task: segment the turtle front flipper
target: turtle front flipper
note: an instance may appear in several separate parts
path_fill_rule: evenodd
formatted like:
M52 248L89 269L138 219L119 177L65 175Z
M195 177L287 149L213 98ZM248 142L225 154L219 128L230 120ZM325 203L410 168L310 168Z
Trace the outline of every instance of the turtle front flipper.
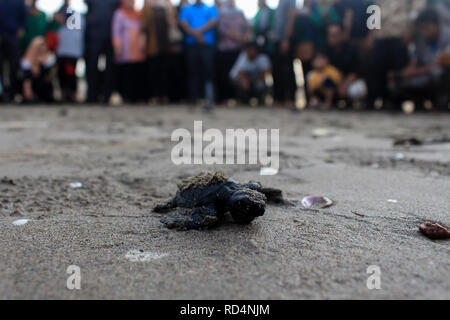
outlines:
M157 205L153 210L153 212L158 213L167 213L176 208L177 206L175 199L173 199L165 203Z
M162 219L161 222L166 225L166 227L170 229L185 230L211 228L217 225L220 221L220 220L214 207L212 206L203 206L190 209L180 208L175 215Z
M270 188L266 188L262 187L260 183L256 182L250 182L247 184L241 186L245 188L253 190L258 191L266 196L267 202L277 204L284 204L283 193L282 195L282 190L278 189Z
M251 181L252 182L246 183L248 184L240 185L244 188L250 189L252 190L259 191L262 187L260 183Z

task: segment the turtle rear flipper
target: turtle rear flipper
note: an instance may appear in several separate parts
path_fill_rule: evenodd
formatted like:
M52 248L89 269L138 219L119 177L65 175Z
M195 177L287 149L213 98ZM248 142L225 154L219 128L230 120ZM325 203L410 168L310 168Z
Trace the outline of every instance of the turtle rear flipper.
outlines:
M271 188L262 188L258 191L262 193L266 196L268 202L270 203L279 204L284 204L285 202L283 198L282 190Z
M166 227L170 229L185 230L198 229L211 228L216 226L220 221L217 215L215 208L208 206L201 207L197 207L192 209L179 209L175 215L162 219L161 222L166 225Z

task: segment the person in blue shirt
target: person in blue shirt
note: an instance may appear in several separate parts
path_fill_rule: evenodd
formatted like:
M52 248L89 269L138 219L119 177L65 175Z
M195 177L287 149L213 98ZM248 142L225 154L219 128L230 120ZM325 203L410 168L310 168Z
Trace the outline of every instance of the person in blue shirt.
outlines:
M190 97L194 102L203 97L207 100L207 108L211 107L214 102L214 60L216 40L216 33L215 29L218 21L218 12L215 6L209 7L200 0L196 0L195 4L184 6L180 13L180 23L185 33L185 41L187 53L189 91Z
M19 37L21 32L22 34L26 24L27 10L25 3L25 0L0 0L0 77L3 87L1 98L2 101L8 102L13 99L15 94L19 92L19 88L17 79L17 75L19 68L20 49L19 48ZM3 69L4 64L8 66L9 71L6 78Z

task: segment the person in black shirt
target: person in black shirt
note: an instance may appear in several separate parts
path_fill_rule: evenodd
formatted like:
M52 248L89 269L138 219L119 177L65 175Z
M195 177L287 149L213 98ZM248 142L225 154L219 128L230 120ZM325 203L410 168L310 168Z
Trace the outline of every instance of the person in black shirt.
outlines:
M358 64L358 53L355 47L349 43L346 39L342 26L338 24L332 24L328 26L326 53L330 61L330 63L340 71L343 76L343 80L338 90L340 98L345 99L347 96L348 89L351 84L357 80L358 76L358 72L357 68Z
M345 34L349 40L360 40L364 38L368 35L369 30L367 27L367 21L369 17L367 10L372 1L368 0L336 0L333 5L333 9L338 13L341 18L344 29Z
M4 88L0 92L0 101L11 102L19 90L19 85L17 77L19 66L20 49L19 46L19 36L24 30L26 23L26 18L27 12L24 0L1 0L0 3L0 87ZM4 72L3 66L7 65L9 72Z
M118 7L120 2L119 0L84 0L88 8L86 33L85 37L86 41L86 74L88 86L88 103L95 103L99 101L100 95L103 102L107 103L114 89L115 85L113 63L113 51L111 39L111 32L112 18L115 11ZM98 69L99 57L103 55L106 57L106 68L103 73Z

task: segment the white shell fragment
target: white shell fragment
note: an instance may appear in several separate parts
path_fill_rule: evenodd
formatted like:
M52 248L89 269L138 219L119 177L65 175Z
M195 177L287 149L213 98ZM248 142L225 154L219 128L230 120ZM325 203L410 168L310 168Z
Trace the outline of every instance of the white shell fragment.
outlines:
M17 226L21 226L26 224L30 221L26 219L19 219L21 220L17 220L13 222L13 225Z
M398 200L390 199L386 200L391 203L398 203Z
M301 204L306 208L311 208L316 207L320 209L324 209L329 207L333 205L334 203L332 200L326 197L318 196L310 196L302 199Z
M131 262L146 262L163 258L163 257L168 256L168 253L160 253L148 251L134 250L132 250L126 253L125 257L126 259Z
M273 168L261 168L260 171L260 175L263 176L272 176L278 174L278 170Z
M332 131L326 128L317 128L313 130L312 133L313 138L320 138L329 137L333 135Z
M70 187L73 189L83 188L81 187L83 186L81 182L73 182L75 183L70 183Z

